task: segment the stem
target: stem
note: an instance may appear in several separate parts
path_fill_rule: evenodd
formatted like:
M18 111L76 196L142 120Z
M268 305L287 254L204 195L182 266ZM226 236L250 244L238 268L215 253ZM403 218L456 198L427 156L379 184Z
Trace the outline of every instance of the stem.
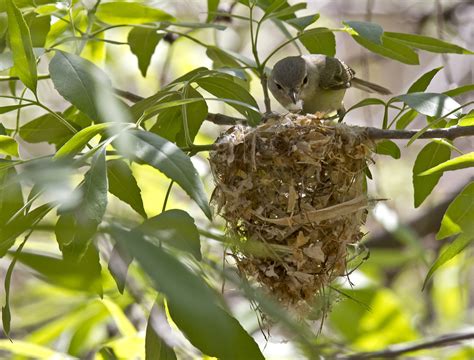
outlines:
M15 76L12 76L8 77L0 77L0 82L5 81L16 81L20 80L19 77ZM38 75L38 78L36 79L41 80L50 79L50 75L48 74L44 74L46 75Z
M268 89L267 82L267 75L263 72L261 75L261 85L263 90L264 98L265 112L267 113L271 113L271 107Z
M165 197L162 208L162 212L164 212L166 209L167 203L169 199L170 194L174 183L174 180L171 180L166 192Z
M53 116L65 126L74 134L78 132L68 121L49 108L38 101L33 101L35 104L36 105L44 109L45 110Z
M200 152L216 150L216 144L206 144L204 145L194 145L187 147L181 147L180 149L184 152L190 152L193 154Z
M20 106L17 110L16 121L15 129L13 133L13 137L14 136L19 132L20 122L21 107ZM21 105L23 100L23 98L26 92L27 88L25 87L22 92L20 97L18 105Z

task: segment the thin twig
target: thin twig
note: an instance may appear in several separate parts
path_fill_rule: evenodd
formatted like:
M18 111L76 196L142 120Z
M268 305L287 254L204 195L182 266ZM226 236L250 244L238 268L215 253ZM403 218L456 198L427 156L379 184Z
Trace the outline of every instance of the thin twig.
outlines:
M403 354L424 349L437 348L453 345L465 340L469 340L474 339L474 331L469 331L443 335L433 339L422 342L408 343L393 345L383 350L371 352L358 353L346 356L338 357L338 359L351 360L358 360L378 358L393 358Z
M454 126L449 128L435 129L431 129L424 132L419 138L427 139L440 138L449 139L451 140L459 137L472 136L474 135L474 126ZM419 130L397 130L383 129L372 127L366 127L365 130L368 138L375 140L382 139L409 139L419 132Z

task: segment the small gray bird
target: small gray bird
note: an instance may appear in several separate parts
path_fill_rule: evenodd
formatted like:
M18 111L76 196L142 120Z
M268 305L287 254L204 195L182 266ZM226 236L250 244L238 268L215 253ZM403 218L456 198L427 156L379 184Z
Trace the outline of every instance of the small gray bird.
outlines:
M286 57L276 63L269 77L268 86L277 101L287 109L293 112L315 113L322 112L328 114L336 110L341 120L345 112L343 102L346 89L352 86L370 92L375 92L386 95L391 93L388 89L364 80L355 77L355 71L339 59L323 55L311 54L307 55Z

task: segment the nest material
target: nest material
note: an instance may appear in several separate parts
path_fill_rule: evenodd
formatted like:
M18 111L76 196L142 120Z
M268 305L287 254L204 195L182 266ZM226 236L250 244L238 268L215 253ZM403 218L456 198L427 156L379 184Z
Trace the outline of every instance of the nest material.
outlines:
M325 286L337 277L346 274L347 246L358 242L361 238L360 226L365 222L367 203L364 169L370 153L369 142L360 128L323 121L314 116L300 116L291 114L278 119L273 119L255 128L235 126L219 137L216 150L210 153L210 162L216 185L212 200L221 216L226 220L229 233L235 240L234 255L240 272L258 281L284 305L295 308L312 303Z

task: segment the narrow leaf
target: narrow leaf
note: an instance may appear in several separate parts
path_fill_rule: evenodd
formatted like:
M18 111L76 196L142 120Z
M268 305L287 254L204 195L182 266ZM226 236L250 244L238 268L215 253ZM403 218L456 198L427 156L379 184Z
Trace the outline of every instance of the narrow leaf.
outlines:
M320 18L320 14L313 14L315 15L310 15L287 20L285 22L290 25L297 29L299 31L304 31L307 27L315 22Z
M410 87L407 92L408 93L422 92L426 90L431 81L434 77L443 67L437 67L425 73L413 83Z
M432 191L438 182L442 175L443 174L435 174L428 176L418 176L427 169L428 169L449 159L451 154L451 150L450 147L443 143L438 141L432 141L423 148L418 155L413 168L413 177L412 175L414 190L414 206L419 207Z
M37 80L37 72L35 56L33 50L30 32L20 10L16 6L13 0L5 0L8 19L8 27L10 46L13 53L13 61L17 75L24 84L36 94Z
M20 210L23 206L23 198L21 184L15 179L17 175L16 171L13 167L7 168L0 168L0 233L2 227L10 220L12 216Z
M474 167L474 152L464 154L453 159L451 159L420 173L419 176L425 176L437 173L443 173L441 172L456 170L470 167Z
M326 28L321 27L319 28L311 29L304 32L299 38L300 41L303 45L310 53L317 54L324 54L330 56L334 56L336 52L336 46L335 37L333 32Z
M174 351L158 334L158 332L154 325L154 315L157 311L157 303L153 307L147 322L145 338L145 360L178 360Z
M41 116L21 126L19 134L22 139L28 142L33 143L47 142L51 144L55 144L61 146L70 139L73 135L72 131L52 115L48 113Z
M416 110L412 109L410 109L399 118L396 124L396 129L404 129L417 117L418 113Z
M18 148L18 144L15 139L9 136L4 135L0 135L0 154L12 156L17 157L19 157Z
M474 84L467 84L469 85L464 85L447 91L443 92L445 95L453 97L456 96L463 94L467 92L471 92L474 91Z
M461 234L450 244L448 246L443 252L436 260L431 267L424 281L423 286L423 290L434 273L437 270L443 265L450 260L460 253L470 244L471 244L474 238L468 236L464 234Z
M92 125L78 132L63 145L55 154L54 158L57 159L73 156L83 149L89 141L97 135L102 134L108 128L109 128L115 124L109 123L100 124Z
M378 142L377 142L376 146L375 151L377 154L388 155L394 158L395 159L399 159L401 155L399 147L393 141L389 140L383 140Z
M405 33L389 32L385 32L385 36L392 39L405 43L406 45L432 52L439 53L446 53L469 54L473 54L473 52L456 45L450 43L439 39L427 36Z
M220 1L221 0L207 0L207 6L208 12L206 22L208 23L212 21L215 17L215 14L213 13L217 12Z
M461 233L465 236L471 239L474 238L474 182L467 185L449 206L442 220L440 229L436 236L438 240Z
M419 59L417 53L415 52L409 47L397 41L382 35L382 45L379 45L357 35L353 35L353 39L362 46L373 52L386 57L391 58L406 64L413 65L419 65Z
M112 25L131 24L138 24L151 23L161 21L170 21L174 20L174 17L162 10L150 7L140 3L128 2L110 2L106 3L102 3L97 7L96 16L99 20Z
M343 23L351 28L361 37L378 45L382 45L382 36L384 32L383 28L379 25L374 23L369 22L357 21L344 21Z
M136 179L134 177L130 167L124 160L117 159L107 161L107 175L109 183L109 191L121 200L128 204L138 213L143 217L147 218L146 212L145 212L141 195L141 190L138 186Z
M367 98L360 101L348 109L346 113L347 113L358 108L373 105L380 105L385 106L385 102L382 100L375 98Z
M442 117L460 107L460 104L450 97L444 94L423 92L416 92L397 96L396 98L402 101L411 108L424 115L438 118ZM461 111L460 109L459 111L448 116L448 118L457 118Z
M162 34L158 34L156 29L149 28L133 27L131 31L129 32L127 42L129 43L131 51L138 59L138 65L140 70L143 77L146 77L147 70L151 61L152 56L158 43L165 36Z

